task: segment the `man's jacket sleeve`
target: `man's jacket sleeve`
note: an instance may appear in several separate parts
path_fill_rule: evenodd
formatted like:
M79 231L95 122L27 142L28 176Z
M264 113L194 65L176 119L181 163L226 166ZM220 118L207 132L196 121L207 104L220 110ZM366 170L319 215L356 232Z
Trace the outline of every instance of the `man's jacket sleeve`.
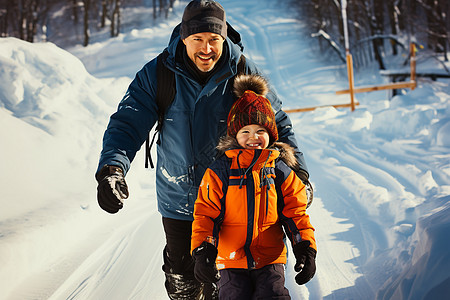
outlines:
M103 149L100 156L99 169L106 164L118 166L122 168L125 174L129 170L131 162L147 137L149 132L157 120L157 108L155 100L156 88L156 58L143 67L136 75L134 79L129 86L127 91L120 103L117 110L111 117L103 138Z

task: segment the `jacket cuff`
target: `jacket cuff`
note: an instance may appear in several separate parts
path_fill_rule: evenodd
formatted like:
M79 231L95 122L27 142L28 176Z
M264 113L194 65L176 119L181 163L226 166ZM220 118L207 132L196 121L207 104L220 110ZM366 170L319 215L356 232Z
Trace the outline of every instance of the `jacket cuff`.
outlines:
M104 179L104 178L113 174L119 174L123 176L123 171L120 167L116 166L104 165L95 175L96 180L99 182Z

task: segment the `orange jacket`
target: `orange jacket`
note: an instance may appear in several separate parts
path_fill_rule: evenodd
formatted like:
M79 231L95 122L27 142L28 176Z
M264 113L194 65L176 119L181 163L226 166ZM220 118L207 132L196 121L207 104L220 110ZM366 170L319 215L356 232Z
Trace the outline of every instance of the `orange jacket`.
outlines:
M191 252L210 236L216 237L217 241L218 254L216 262L218 269L233 268L244 268L248 269L259 268L275 263L286 263L286 248L283 241L284 231L291 241L298 242L302 240L309 240L312 248L316 249L313 228L305 211L307 202L304 185L291 169L281 160L275 160L280 155L280 151L268 149L258 150L234 149L226 151L224 156L215 161L205 173L199 189L199 194L194 206L194 218L191 245Z

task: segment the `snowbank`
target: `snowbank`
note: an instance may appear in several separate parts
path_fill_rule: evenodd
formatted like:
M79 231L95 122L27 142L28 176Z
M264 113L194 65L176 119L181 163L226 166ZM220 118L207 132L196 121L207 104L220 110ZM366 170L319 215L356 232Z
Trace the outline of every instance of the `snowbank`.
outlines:
M29 276L48 267L78 243L78 239L97 226L89 215L96 213L88 209L94 203L96 183L94 177L101 139L109 115L117 104L117 95L123 93L130 79L124 78L98 80L88 74L80 60L67 52L50 43L32 44L13 38L1 38L0 43L1 50L0 57L0 125L2 168L0 179L2 191L0 217L1 230L0 261L1 266L0 279L2 294L6 295L23 280ZM97 222L102 225L104 218L103 214L98 217ZM108 102L115 98L114 105Z

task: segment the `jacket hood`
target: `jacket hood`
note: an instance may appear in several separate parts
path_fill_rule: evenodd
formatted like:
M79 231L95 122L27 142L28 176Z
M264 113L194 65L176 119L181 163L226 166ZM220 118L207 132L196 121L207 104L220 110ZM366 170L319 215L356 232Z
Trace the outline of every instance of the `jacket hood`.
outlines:
M295 157L295 152L294 148L287 144L282 142L275 142L266 149L279 151L279 157L286 165L292 169L298 168L298 163ZM223 155L227 150L238 149L242 149L242 147L238 144L236 139L227 135L221 138L216 148L219 151L219 155Z

